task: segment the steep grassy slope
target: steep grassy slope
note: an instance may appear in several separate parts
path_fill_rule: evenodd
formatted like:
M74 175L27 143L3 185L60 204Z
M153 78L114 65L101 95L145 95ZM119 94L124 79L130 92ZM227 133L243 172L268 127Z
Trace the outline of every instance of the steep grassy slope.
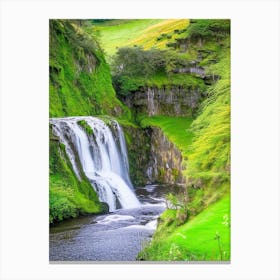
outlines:
M219 74L221 78L218 82L211 87L209 98L205 100L201 107L201 112L193 123L191 129L194 134L193 142L190 148L188 160L188 168L186 172L189 184L188 190L190 199L194 204L190 203L190 212L195 213L217 200L225 193L230 192L230 66L230 53L229 49L225 49L221 54L221 61L212 67L211 71Z
M193 118L181 117L158 116L151 117L147 117L142 119L140 123L142 127L154 126L159 127L163 130L164 134L167 135L168 139L175 144L177 148L179 148L182 153L183 157L187 158L186 157L191 145L192 141L193 134L190 130L190 127L193 121Z
M160 218L160 223L151 245L143 250L138 257L139 260L156 260L179 261L193 261L230 260L230 216L229 205L230 201L229 196L226 196L202 212L187 223L181 226L176 226L176 210L168 209Z
M105 113L129 118L130 112L116 97L111 78L109 66L106 62L102 52L95 37L87 31L87 26L85 21L72 20L50 20L50 58L49 62L50 72L50 97L49 110L50 117L57 117L83 115L93 115ZM76 177L65 153L63 145L62 146L50 131L50 154L49 159L50 171L49 190L50 224L68 218L75 217L80 214L91 213L99 213L105 211L103 206L99 201L97 195L88 181L84 176L80 182Z
M208 96L201 105L196 118L192 123L189 130L193 137L191 142L186 152L187 158L185 162L187 168L185 172L187 179L186 202L176 210L166 210L160 218L160 224L152 241L139 255L139 259L148 260L230 260L230 220L229 216L230 206L230 98L230 42L228 26L228 22L206 21L197 20L187 29L184 40L178 41L178 45L183 44L188 46L186 57L195 58L200 57L200 65L206 64L206 75L218 76L218 80L208 88ZM171 198L175 203L181 198ZM185 137L187 143L189 138Z
M111 78L109 66L106 61L96 39L92 34L87 32L87 28L84 21L66 20L50 20L50 55L49 59L50 77L50 112L50 117L58 117L76 115L93 115L105 113L119 116L125 114L129 114L129 111L116 97Z
M136 45L141 46L145 49L149 49L153 47L160 48L166 48L166 44L179 36L180 30L185 30L189 23L189 19L136 19L134 20L113 20L100 23L95 22L96 28L100 33L101 45L105 51L107 58L108 58L115 54L118 48L126 46L132 47Z

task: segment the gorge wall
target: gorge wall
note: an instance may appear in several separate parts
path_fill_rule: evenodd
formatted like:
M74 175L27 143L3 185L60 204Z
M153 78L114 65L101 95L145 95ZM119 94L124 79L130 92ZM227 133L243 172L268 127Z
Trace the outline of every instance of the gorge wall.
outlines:
M131 94L126 96L122 99L125 104L136 114L144 114L150 116L158 115L177 116L192 116L196 111L203 98L206 94L199 88L189 88L173 85L168 86L164 86L163 88L151 87L143 87Z
M130 169L130 174L132 181L135 186L146 184L161 183L173 185L183 184L186 182L182 172L184 170L181 152L178 149L172 142L171 143L159 127L140 128L124 125L123 128L126 136Z

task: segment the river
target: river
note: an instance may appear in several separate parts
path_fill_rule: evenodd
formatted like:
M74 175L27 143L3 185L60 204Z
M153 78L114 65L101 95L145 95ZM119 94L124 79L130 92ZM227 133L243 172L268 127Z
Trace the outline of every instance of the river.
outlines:
M148 185L144 187L138 187L135 191L138 198L141 203L140 207L129 209L118 209L111 213L105 215L85 216L62 222L54 226L50 227L49 244L49 257L50 261L123 261L135 261L138 253L152 237L152 235L156 228L158 216L166 209L165 195L176 188L164 185Z

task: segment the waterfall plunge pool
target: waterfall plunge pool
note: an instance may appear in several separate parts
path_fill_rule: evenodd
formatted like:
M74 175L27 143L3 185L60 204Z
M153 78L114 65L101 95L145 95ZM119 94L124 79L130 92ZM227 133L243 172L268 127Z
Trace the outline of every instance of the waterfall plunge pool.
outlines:
M118 262L127 261L135 261L138 254L151 238L157 224L157 218L166 209L165 195L172 191L177 192L178 188L173 186L163 185L146 185L148 186L135 188L136 195L141 203L140 207L129 209L119 209L111 213L105 215L85 216L62 222L54 226L50 227L49 244L49 259L51 262L64 261L72 261L76 262L81 261L114 261Z

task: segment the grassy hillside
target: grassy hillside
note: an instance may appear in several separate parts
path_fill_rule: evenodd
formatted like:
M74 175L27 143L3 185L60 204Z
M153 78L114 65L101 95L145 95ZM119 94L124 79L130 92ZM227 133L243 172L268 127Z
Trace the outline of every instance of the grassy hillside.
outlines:
M105 113L123 118L130 118L130 111L117 98L112 83L111 75L109 66L106 62L97 40L94 35L87 31L89 27L86 21L72 20L50 20L50 28L49 73L50 77L49 86L49 113L50 117L56 117L89 115L93 115ZM50 150L49 163L50 167L49 192L50 223L54 223L68 218L75 217L80 214L91 213L99 213L105 210L99 201L97 196L91 185L84 176L81 182L76 178L62 144L50 133Z
M105 22L99 23L94 28L100 32L100 37L101 43L106 53L114 56L110 61L113 76L114 86L120 99L124 100L122 96L133 95L135 92L152 87L169 91L173 88L183 88L189 92L195 92L199 102L204 99L207 94L209 87L215 80L219 78L217 74L211 75L207 74L209 68L220 60L220 54L222 50L229 47L229 21L225 20L200 20L177 19L173 20L141 20L109 20ZM191 110L193 116L196 110ZM193 108L198 108L197 103Z
M194 46L189 47L185 55L186 58L195 58L199 55L201 60L199 65L206 64L206 74L219 77L217 82L213 83L208 90L208 95L201 105L196 117L188 129L188 136L176 131L184 129L175 122L171 130L166 128L161 117L154 122L163 127L166 133L171 133L174 142L180 143L182 141L181 147L186 146L185 155L185 163L187 167L185 173L187 178L186 201L183 205L181 197L169 198L172 203L180 202L181 206L175 210L169 209L161 215L160 222L152 241L139 255L139 259L148 260L230 260L230 254L230 124L230 42L228 26L228 21L210 21L197 20L190 24L190 28L186 30L184 41ZM144 119L144 123L153 123L153 119L149 120ZM182 137L180 141L176 140L177 136Z
M229 193L230 189L230 66L230 53L229 49L225 49L221 56L220 62L213 66L211 70L220 75L221 79L211 87L210 94L208 98L201 104L201 112L192 124L191 130L194 135L193 142L189 149L188 162L188 168L186 172L189 186L188 187L189 196L193 203L190 203L191 212L196 213L219 199L225 193Z
M146 117L141 120L140 124L142 127L153 126L160 127L171 142L173 142L176 146L181 151L183 156L186 157L192 142L193 133L190 131L190 127L193 121L193 118L181 117L158 116L154 116L152 117Z
M118 48L126 46L132 47L136 45L141 46L145 49L149 49L153 47L160 48L166 48L166 43L178 37L180 30L185 30L189 23L189 19L135 19L133 20L113 20L100 23L94 23L97 29L100 33L101 46L105 51L107 58L108 58L115 54Z
M168 209L160 218L160 223L152 241L150 246L145 248L138 256L138 259L147 260L187 261L195 261L230 260L230 216L229 205L230 201L229 196L226 196L205 210L188 222L180 226L176 226L176 210Z
M116 97L112 82L109 65L106 62L103 54L96 39L92 33L88 32L87 26L85 21L71 20L50 20L50 24L49 37L50 35L49 70L50 77L49 90L50 94L49 99L50 100L49 111L50 117L58 117L78 115L93 115L106 113L119 116L124 114L129 115L129 111Z

